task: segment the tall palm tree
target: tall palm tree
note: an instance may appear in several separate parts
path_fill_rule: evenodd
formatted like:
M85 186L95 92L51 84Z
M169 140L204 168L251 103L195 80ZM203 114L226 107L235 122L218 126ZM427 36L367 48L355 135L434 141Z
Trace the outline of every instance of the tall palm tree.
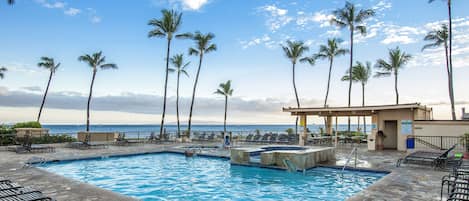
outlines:
M423 46L422 51L426 49L431 48L443 46L445 49L445 57L446 67L448 79L448 84L449 96L451 105L452 119L456 121L456 116L454 102L454 96L453 83L452 70L451 66L449 62L448 39L448 27L446 24L442 24L440 28L428 32L424 39L425 41L429 41L430 43Z
M346 49L340 48L339 45L342 41L341 39L335 38L331 38L333 39L328 39L327 44L328 45L321 45L320 48L319 52L312 56L316 59L328 59L329 63L329 70L327 87L324 104L324 107L328 106L327 105L328 98L330 86L330 82L332 70L333 62L335 57L347 54L349 51Z
M229 96L232 96L233 92L233 90L231 87L231 80L229 80L225 83L220 83L219 87L216 91L215 94L217 94L221 95L225 97L225 102L224 125L224 136L225 136L227 132L226 129L227 111L228 99ZM230 133L230 140L232 139L231 136L232 137Z
M357 61L355 66L353 66L352 71L352 81L355 82L360 82L362 86L362 106L365 106L365 86L370 78L371 78L372 73L371 66L372 66L371 62L367 62L364 64L360 62ZM342 76L342 81L349 81L350 79L350 74L347 70L346 75ZM364 125L364 133L366 133L366 118L364 115L363 119Z
M286 46L282 46L282 48L286 57L291 61L292 65L292 80L294 92L297 104L297 107L300 108L300 104L299 97L297 92L296 83L296 75L295 71L296 69L296 65L298 61L303 62L308 62L312 65L314 65L314 58L308 57L303 57L303 53L304 55L309 49L309 47L305 45L303 41L292 41L288 40L287 42L286 40ZM298 117L296 117L295 130L295 134L298 134Z
M176 72L177 74L177 80L176 99L176 107L177 119L178 139L180 136L180 128L179 109L179 91L180 79L180 75L183 74L189 77L188 73L187 73L186 69L190 63L190 62L185 63L184 61L183 54L177 54L171 58L171 63L173 64L174 68L170 68L169 71L172 72Z
M165 77L164 92L163 109L161 122L160 127L160 139L162 138L164 126L165 115L166 111L167 89L169 69L169 62L171 42L174 36L177 38L182 38L189 37L188 33L182 34L176 34L181 26L182 20L182 13L172 10L167 10L165 9L161 11L163 15L161 19L151 19L147 24L155 28L148 33L148 37L153 38L151 37L166 38L167 40L166 62Z
M448 23L449 27L447 35L448 40L447 38L448 43L446 48L447 60L448 77L448 81L450 86L450 94L452 114L452 119L456 121L456 116L454 106L454 99L453 82L453 78L452 57L452 29L452 11L451 0L444 0L442 1L446 1L447 5L448 15ZM436 0L430 0L427 2L431 3L435 1Z
M384 77L389 76L392 74L394 74L396 100L396 104L399 104L398 81L398 76L399 70L400 70L409 62L412 57L411 55L404 52L399 49L399 47L394 48L396 49L390 49L389 52L389 56L388 61L386 61L382 59L378 59L376 65L375 63L375 67L380 71L376 72L375 77Z
M199 77L202 64L204 55L206 54L217 50L217 48L216 44L213 44L212 41L215 37L214 33L210 33L204 34L198 31L192 36L192 38L195 43L195 47L193 48L189 48L189 55L192 55L199 56L199 62L197 71L193 88L193 90L190 109L189 113L188 126L188 130L187 137L190 138L191 129L192 121L192 115L195 98L196 91Z
M87 114L86 131L89 132L90 120L90 106L92 95L95 78L98 71L98 69L104 70L109 69L116 69L118 68L116 64L110 63L106 63L106 57L102 55L102 51L90 55L88 54L83 55L78 58L79 61L84 62L89 65L92 69L93 75L92 73L92 78L90 86L89 95L87 105Z
M375 15L375 11L372 9L362 9L358 10L353 3L347 1L345 7L340 9L335 10L332 14L334 15L330 22L340 28L348 28L350 32L350 54L349 69L349 73L353 72L352 71L353 63L353 56L354 34L356 30L362 35L366 35L366 27L364 21L369 18ZM351 100L352 80L349 81L348 100L348 106L351 107ZM348 131L350 134L350 116L348 119ZM350 78L353 75L349 74Z
M0 79L3 79L5 75L5 73L7 70L7 68L5 67L0 67Z
M60 63L58 63L56 64L53 58L47 57L41 57L41 61L37 64L38 66L46 69L50 71L49 78L44 95L42 101L38 115L37 120L39 123L43 108L43 107L45 103L46 97L48 93L49 87L53 76L60 65Z

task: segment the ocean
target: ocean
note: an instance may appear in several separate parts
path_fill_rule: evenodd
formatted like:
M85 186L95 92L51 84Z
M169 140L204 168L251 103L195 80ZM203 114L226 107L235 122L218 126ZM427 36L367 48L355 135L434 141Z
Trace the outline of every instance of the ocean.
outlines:
M134 133L138 132L143 133L149 133L154 132L159 133L160 125L150 125L90 125L90 131L103 132L123 132ZM289 128L294 128L294 125L227 125L227 130L233 132L233 134L243 134L259 130L262 132L285 132ZM54 134L75 134L80 131L84 131L86 127L85 125L56 125L46 124L42 127L49 129L49 133ZM193 125L192 130L195 132L219 131L223 131L223 125ZM321 128L325 127L322 125L310 124L312 125L308 125L308 129L312 132L319 132ZM170 133L175 133L177 130L177 125L165 125L166 131ZM338 124L338 131L347 131L347 125L345 124ZM351 128L352 132L357 130L357 125L352 123ZM187 126L181 126L181 131L187 130ZM367 124L367 131L371 131L371 125ZM334 127L335 130L335 124Z

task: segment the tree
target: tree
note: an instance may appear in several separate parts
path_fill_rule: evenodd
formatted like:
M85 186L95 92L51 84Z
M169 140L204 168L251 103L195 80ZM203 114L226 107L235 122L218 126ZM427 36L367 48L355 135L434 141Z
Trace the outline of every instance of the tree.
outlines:
M0 67L0 79L3 79L5 75L5 73L7 70L7 68L5 67Z
M190 138L191 129L192 121L193 106L194 106L195 97L198 81L203 60L204 55L206 54L217 50L217 48L216 44L213 44L212 41L215 37L214 33L210 33L204 34L198 31L192 36L192 38L195 43L195 47L191 48L189 48L189 55L192 55L199 56L199 62L197 71L194 84L189 114L188 125L188 130L187 137Z
M225 102L224 125L224 136L225 136L227 132L226 129L227 111L228 99L229 96L232 96L233 92L233 90L231 87L231 80L229 80L225 83L220 83L219 87L216 91L215 94L217 94L221 95L225 97ZM232 139L231 136L232 137L230 133L230 140Z
M161 122L160 127L160 139L162 138L164 126L165 115L166 111L167 89L169 69L169 62L171 42L174 36L177 38L185 38L190 37L190 34L184 33L186 34L176 34L181 26L182 20L182 13L178 13L177 11L164 9L161 12L163 16L161 19L151 19L148 23L148 25L153 26L154 29L149 32L148 37L167 38L166 64L164 90L163 110Z
M372 66L371 62L367 62L364 64L361 62L357 61L355 66L353 66L352 71L352 81L355 82L360 82L362 86L362 106L365 106L365 86L370 78L371 78L372 73L371 66ZM346 75L342 76L342 81L349 81L350 79L350 74L347 70ZM366 118L364 115L363 119L364 125L364 132L366 135Z
M172 72L176 72L177 74L177 80L176 99L176 103L177 123L177 131L178 139L180 136L180 128L179 109L179 91L180 79L180 75L183 74L189 77L188 73L187 73L186 69L190 63L190 62L185 63L184 61L183 54L177 54L171 58L171 63L173 64L174 68L170 68L169 71Z
M430 43L423 46L422 51L426 49L431 48L443 46L445 50L445 56L446 68L448 79L448 87L450 102L451 104L452 120L456 120L456 116L454 102L454 91L453 84L452 69L449 63L448 41L448 27L446 24L442 24L440 28L428 32L424 39L426 41L430 42Z
M301 41L292 41L288 40L290 41L286 41L286 46L282 46L282 48L286 57L291 61L292 65L292 80L294 92L297 104L297 107L300 108L300 103L297 91L296 84L296 75L295 71L296 69L296 65L298 61L303 62L309 62L312 66L315 62L313 58L307 57L301 57L310 49ZM298 134L298 117L296 117L295 129L295 133Z
M340 48L339 45L342 41L341 39L335 38L331 38L333 39L328 39L327 44L328 45L321 45L318 53L317 53L313 55L314 59L328 59L329 63L329 70L327 88L325 97L324 106L325 108L327 105L328 97L330 86L330 82L332 70L333 62L335 57L347 54L349 51L346 49Z
M376 65L375 63L375 67L380 71L376 72L375 77L384 77L389 76L392 74L394 74L396 100L396 104L399 104L398 82L398 76L399 72L410 60L412 58L411 55L404 52L399 49L399 47L394 48L396 49L390 49L389 52L389 56L388 61L386 61L382 59L378 59Z
M99 68L101 70L112 69L116 69L118 68L116 64L110 63L106 63L106 57L102 55L102 51L101 51L91 55L87 54L81 56L77 59L81 62L84 62L89 65L92 69L93 75L92 73L92 78L90 86L89 95L87 105L87 114L86 131L89 132L90 118L90 106L92 95L95 78Z
M47 96L51 81L53 76L59 67L60 66L60 62L56 64L53 58L47 57L41 57L41 61L37 64L38 66L46 69L50 71L49 77L45 92L43 96L42 102L40 108L37 119L37 123L38 121L39 123L43 108L43 107L45 103L46 97Z
M449 89L451 105L452 113L452 119L456 121L456 116L455 112L454 103L453 77L452 58L452 11L451 0L444 0L442 1L446 1L447 5L448 15L448 22L449 28L447 32L447 39L445 45L447 61L446 60L447 65L448 77L448 82L450 90ZM427 2L431 3L435 1L436 0L430 0ZM439 46L442 44L438 45Z
M333 12L334 17L330 20L331 24L335 25L340 28L348 28L350 32L350 54L349 69L349 73L352 73L353 59L354 32L357 31L362 35L366 35L366 27L364 21L369 18L375 15L375 11L372 9L362 9L358 10L355 5L347 1L344 8L338 9ZM352 80L349 81L348 100L348 106L351 107L351 100ZM350 134L350 116L348 119L348 131ZM350 78L353 75L349 74Z

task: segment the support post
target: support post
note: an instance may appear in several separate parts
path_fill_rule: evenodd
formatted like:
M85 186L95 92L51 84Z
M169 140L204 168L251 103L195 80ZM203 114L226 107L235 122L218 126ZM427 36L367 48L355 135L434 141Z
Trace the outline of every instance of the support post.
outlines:
M305 146L307 138L307 117L306 115L302 115L301 117L300 115L300 125L303 126L303 131L300 135L299 140L299 145L301 146Z
M338 116L336 116L335 121L335 147L337 147L338 143Z

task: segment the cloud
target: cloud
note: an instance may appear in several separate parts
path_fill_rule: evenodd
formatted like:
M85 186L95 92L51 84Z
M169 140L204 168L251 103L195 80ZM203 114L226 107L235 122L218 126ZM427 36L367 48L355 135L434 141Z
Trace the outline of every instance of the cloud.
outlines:
M267 20L266 19L266 24L271 31L274 32L290 23L290 22L294 20L293 17L288 16L288 10L279 8L277 6L273 5L268 5L260 7L257 9L266 16Z
M385 35L385 38L380 42L384 44L398 43L407 44L414 43L420 40L421 37L427 32L426 30L421 28L422 27L401 26L390 24L388 24L384 26L384 30L383 31Z
M250 40L244 41L240 41L240 43L243 49L246 49L250 47L259 45L263 45L268 48L273 48L277 45L280 44L272 39L269 35L265 34L261 37L255 37Z
M66 4L64 2L58 1L52 2L45 0L37 0L35 1L44 7L54 9L60 9L64 8Z
M97 14L97 11L95 9L91 8L87 8L86 11L87 9L87 13L90 20L93 24L100 23L102 21L101 16L100 18Z
M380 1L376 4L376 5L371 8L374 10L380 12L385 11L383 10L387 10L391 8L392 8L392 6L391 2L390 2L386 0L382 0Z
M66 13L64 14L71 16L75 16L79 14L80 12L81 14L81 10L76 8L69 8L63 12Z
M42 90L42 88L38 86L29 86L27 87L22 87L22 89L27 91L34 92L41 92Z
M162 107L162 97L155 95L129 93L118 95L101 96L93 97L92 102L92 109L98 111L105 111L122 112L144 114L160 114ZM236 115L255 114L268 114L281 112L281 107L294 106L294 101L284 101L272 98L250 100L234 97L229 99L229 105L230 113ZM37 87L27 87L28 90L16 90L10 91L5 88L0 88L0 107L37 107L40 102L42 97L42 93L36 93ZM46 107L52 109L86 110L87 96L79 93L66 91L59 92L49 92L46 103ZM224 99L216 97L212 98L196 98L195 107L197 111L203 111L204 115L222 114L224 106ZM181 113L187 113L190 103L190 98L180 97L180 109ZM175 97L168 97L168 113L175 113ZM304 100L304 104L319 104L320 102L316 100Z
M453 34L453 67L457 68L466 67L469 62L469 16L464 18L458 18L454 19ZM428 66L444 66L445 64L444 56L445 52L443 47L436 47L438 48L428 49L422 52L415 54L413 59L409 62L409 66L413 67ZM435 28L438 28L442 23L446 23L446 19L441 21L431 22L419 27L425 33ZM423 38L424 34L419 37Z

